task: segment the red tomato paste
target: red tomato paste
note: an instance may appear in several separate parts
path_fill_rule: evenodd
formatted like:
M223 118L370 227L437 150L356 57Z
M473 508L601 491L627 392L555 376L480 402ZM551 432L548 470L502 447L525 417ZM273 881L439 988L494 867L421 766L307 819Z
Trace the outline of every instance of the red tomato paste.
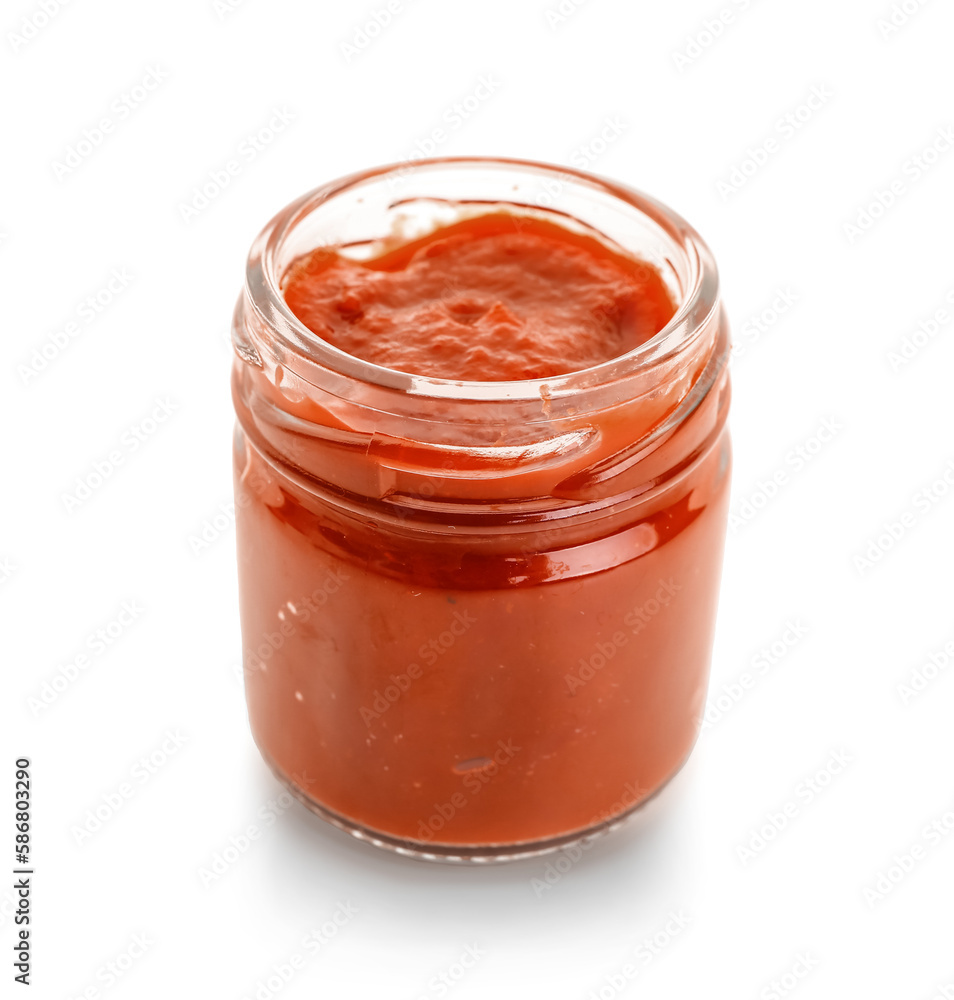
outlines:
M252 732L268 762L312 807L354 832L417 851L471 856L550 844L587 832L632 810L676 772L691 750L703 708L720 572L728 493L727 382L722 366L675 424L641 451L637 445L713 367L704 353L666 383L631 400L622 388L595 412L561 411L559 447L545 454L442 447L411 434L382 433L375 410L344 390L329 391L236 361L236 509L247 693ZM297 259L285 273L282 289L290 309L319 337L351 355L413 375L487 382L550 377L606 362L649 340L667 323L676 307L656 269L562 225L498 213L463 220L367 259L327 248ZM475 409L473 439L489 446L521 429L485 421ZM434 400L428 428L442 417Z
M297 263L287 276L283 294L294 313L314 332L345 352L391 369L432 377L478 381L544 378L584 369L627 353L657 334L676 311L658 271L641 262L615 253L602 243L549 222L500 213L464 220L368 261L358 261L321 249Z

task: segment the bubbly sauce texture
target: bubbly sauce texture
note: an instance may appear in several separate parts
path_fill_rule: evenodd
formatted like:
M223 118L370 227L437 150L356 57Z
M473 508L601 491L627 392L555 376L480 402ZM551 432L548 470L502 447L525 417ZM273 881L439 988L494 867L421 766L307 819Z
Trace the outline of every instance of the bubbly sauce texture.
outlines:
M452 224L368 261L356 261L323 247L294 261L283 279L283 292L290 309L315 334L348 354L391 369L424 376L467 381L505 381L552 377L589 368L627 353L652 338L672 317L676 308L659 272L646 262L617 253L599 241L544 220L494 212Z

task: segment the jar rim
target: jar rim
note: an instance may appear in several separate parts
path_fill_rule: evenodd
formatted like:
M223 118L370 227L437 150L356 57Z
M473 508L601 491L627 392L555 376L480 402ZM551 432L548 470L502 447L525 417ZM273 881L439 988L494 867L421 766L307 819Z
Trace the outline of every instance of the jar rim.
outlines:
M461 402L556 399L598 389L646 371L688 347L719 304L718 270L711 252L699 233L675 211L647 194L616 181L570 167L524 159L489 156L425 157L410 163L392 163L353 173L308 191L276 214L257 236L250 250L246 270L246 301L286 354L303 355L311 363L338 375L384 390L398 390L404 395ZM314 333L291 310L282 294L278 259L282 245L298 224L331 198L371 181L432 168L482 168L521 171L570 180L628 205L660 228L682 254L689 280L672 318L655 336L626 353L593 366L560 375L530 379L487 381L461 380L419 375L385 367L349 354ZM540 208L514 201L516 207Z

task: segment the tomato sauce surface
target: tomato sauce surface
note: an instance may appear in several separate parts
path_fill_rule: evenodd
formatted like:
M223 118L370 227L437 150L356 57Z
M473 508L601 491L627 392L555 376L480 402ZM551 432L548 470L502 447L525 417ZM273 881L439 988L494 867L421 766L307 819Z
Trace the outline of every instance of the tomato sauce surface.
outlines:
M624 354L653 337L673 315L676 309L659 273L648 264L617 253L596 239L542 220L499 213L465 219L365 262L320 249L296 262L286 275L283 292L290 309L315 333L347 353L382 366L419 375L473 381L501 381L544 378L589 368Z

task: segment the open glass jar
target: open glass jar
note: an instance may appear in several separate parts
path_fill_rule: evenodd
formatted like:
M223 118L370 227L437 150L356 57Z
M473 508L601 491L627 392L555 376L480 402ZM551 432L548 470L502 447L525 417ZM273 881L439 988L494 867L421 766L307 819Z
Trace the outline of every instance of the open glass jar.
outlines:
M628 188L576 171L531 162L470 158L429 160L356 174L313 191L281 211L255 240L234 318L235 486L241 613L247 698L253 738L278 777L312 810L355 836L413 856L454 861L504 860L556 849L616 825L670 780L691 752L704 704L722 562L729 484L727 333L712 256L695 231L666 207ZM396 233L416 235L478 208L553 219L655 265L678 307L671 321L650 341L620 357L574 374L526 381L462 382L412 375L373 365L336 349L300 323L283 300L282 279L292 261L318 247L361 248Z

